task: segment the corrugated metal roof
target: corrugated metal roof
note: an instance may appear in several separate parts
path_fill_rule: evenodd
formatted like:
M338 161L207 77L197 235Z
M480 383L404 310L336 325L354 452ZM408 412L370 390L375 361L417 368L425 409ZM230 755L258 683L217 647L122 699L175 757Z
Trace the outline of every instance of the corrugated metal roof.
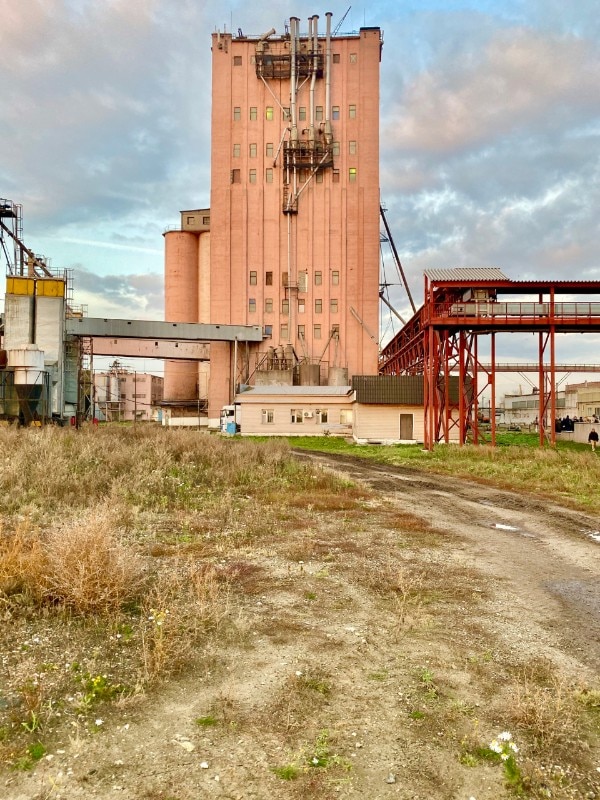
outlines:
M352 386L356 393L356 402L367 404L421 406L424 404L424 375L406 376L380 376L352 376ZM451 403L457 404L459 395L459 376L449 376L448 389ZM467 377L465 381L467 388L467 392L470 396L471 379Z
M459 268L429 269L424 271L425 275L432 281L478 281L511 280L498 267L460 267Z
M263 396L267 395L280 396L319 396L346 396L352 392L352 386L294 386L272 385L262 385L260 386L254 386L237 395L238 399L242 399L247 396Z
M358 403L390 405L423 405L424 399L424 383L423 376L352 376L352 386L356 392L356 398Z

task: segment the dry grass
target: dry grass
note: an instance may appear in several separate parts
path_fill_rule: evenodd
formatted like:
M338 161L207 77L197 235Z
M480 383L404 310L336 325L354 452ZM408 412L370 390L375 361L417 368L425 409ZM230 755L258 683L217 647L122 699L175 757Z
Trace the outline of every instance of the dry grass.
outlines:
M145 572L142 560L131 547L119 539L118 520L110 509L96 508L92 511L86 511L66 523L56 525L45 538L43 571L39 578L39 592L43 598L60 604L79 614L117 612L125 603L137 598L145 582Z
M546 749L556 749L559 745L567 743L576 735L579 722L579 711L572 686L565 677L550 667L545 675L540 679L536 673L538 665L523 667L514 685L510 701L510 719L515 728L525 732L529 735L532 746L539 751Z
M471 732L472 752L483 747L498 724L510 726L531 763L531 773L557 756L582 772L586 753L573 745L586 720L597 719L598 687L587 686L576 694L551 663L530 663L516 673L506 665L507 654L484 627L480 601L489 592L479 572L449 559L445 540L420 519L400 511L333 476L291 460L287 444L273 440L265 444L142 427L136 431L116 427L91 431L0 429L0 444L10 456L0 466L0 599L3 682L0 688L0 760L15 767L34 742L55 743L75 729L93 749L94 721L142 701L143 693L162 691L168 678L202 675L204 681L194 684L206 706L218 722L211 735L224 753L254 746L275 766L283 765L287 750L300 765L323 731L328 730L329 767L304 770L297 781L278 784L273 797L343 797L346 781L354 778L336 758L353 752L348 731L364 730L364 752L382 767L381 749L406 748L407 785L421 796L436 796L438 776L431 755L459 768L460 743ZM448 777L447 796L462 796L456 775ZM175 786L172 796L193 797L193 793ZM372 776L382 790L387 772ZM576 797L556 790L553 798Z
M35 593L35 588L43 571L45 556L39 534L31 528L29 522L26 518L18 524L13 533L4 532L0 533L0 596L5 598L24 593Z

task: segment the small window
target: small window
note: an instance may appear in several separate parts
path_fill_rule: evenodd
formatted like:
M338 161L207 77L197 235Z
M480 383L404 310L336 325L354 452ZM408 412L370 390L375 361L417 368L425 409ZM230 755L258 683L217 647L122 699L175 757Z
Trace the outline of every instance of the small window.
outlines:
M282 111L282 115L283 121L287 121L291 119L290 108L288 107L283 107Z
M332 106L332 120L339 120L340 118L340 107L338 106Z
M256 121L257 119L257 107L250 107L249 112L249 117L251 121Z
M351 425L353 421L353 413L351 409L340 409L340 424L347 424Z
M233 65L236 66L242 66L242 56L234 56L233 59Z
M323 116L323 106L316 106L315 111L315 120L318 121L322 121L324 117Z
M257 173L256 169L250 169L249 172L249 183L254 184L256 183L257 179Z
M283 342L284 341L288 339L288 325L283 323L280 327L280 338Z
M323 178L323 173L322 171L318 171L315 176L315 179L316 183L323 183L324 177Z
M321 339L321 325L316 323L313 327L313 338L316 339Z
M338 300L336 299L331 299L330 302L330 309L331 313L337 313L338 311Z
M297 330L298 331L297 335L299 340L301 340L305 339L305 325L303 324L299 324Z
M274 147L273 143L266 143L265 152L266 156L272 158L274 154Z
M315 309L315 313L318 314L322 313L322 299L315 299L314 304Z
M249 276L249 284L254 286L257 285L257 271L250 271Z
M289 315L289 299L285 299L281 301L281 313L284 315Z
M266 168L265 173L265 182L270 184L273 183L273 169L271 168Z
M203 216L202 220L202 224L206 226L206 225L210 225L210 216Z
M352 63L357 63L357 53L350 53L349 56L349 62Z
M349 182L356 182L357 174L357 169L353 167L352 167L350 168L349 169Z
M356 155L357 153L357 142L354 140L350 141L349 140L348 146L350 155Z
M249 146L249 157L254 159L257 155L257 144L255 143L250 143Z
M298 302L298 313L305 313L305 300L303 299L299 299Z
M305 121L306 119L306 107L299 107L298 112L298 117L299 121Z
M289 283L288 276L288 272L282 272L281 276L282 282L282 286L287 288Z
M302 424L303 420L303 409L296 409L292 408L290 411L290 417L291 423L296 424Z
M272 298L265 298L265 313L272 313L273 311L273 302Z
M335 140L332 144L332 153L335 157L340 155L340 142Z
M255 313L256 311L256 299L251 298L253 299L249 299L248 304L248 309L249 313Z
M349 118L352 119L356 118L356 105L352 104L350 105L349 106Z
M331 275L331 281L332 285L339 285L339 283L340 275L339 270L332 270Z
M328 409L319 409L316 413L317 423L319 424L323 424L328 422Z
M239 144L233 144L233 157L235 158L239 158L241 154L241 145Z
M274 424L274 409L261 409L261 424Z
M235 183L239 184L241 181L241 173L240 169L233 169L231 172L231 182L235 184Z
M314 272L314 281L315 285L322 285L322 270L318 270Z
M234 121L238 121L241 120L241 107L234 107L233 112L233 117Z
M189 225L193 225L195 222L195 217L193 216L187 216L187 224Z
M334 53L332 57L333 64L334 63L340 63L340 54L338 53Z
M266 272L265 273L265 285L270 286L274 285L273 284L273 273L272 271L268 271Z
M333 324L331 328L331 333L333 338L339 338L339 324Z
M308 273L305 271L300 271L298 274L298 288L300 292L307 292L308 288Z
M333 169L332 172L332 182L335 183L339 183L340 181L340 173L339 169Z
M267 106L266 108L265 117L266 115L266 120L273 120L274 114L273 116L273 111L274 111L272 106Z

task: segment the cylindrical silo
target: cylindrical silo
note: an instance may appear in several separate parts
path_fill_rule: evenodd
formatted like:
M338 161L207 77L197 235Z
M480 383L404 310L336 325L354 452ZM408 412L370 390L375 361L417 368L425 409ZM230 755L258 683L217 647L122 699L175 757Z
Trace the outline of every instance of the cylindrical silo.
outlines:
M328 386L348 386L349 384L348 369L341 367L330 367L328 371Z
M317 363L311 363L307 361L302 361L299 366L299 384L302 386L319 386L320 382L320 365Z
M197 323L199 290L198 271L198 234L186 231L169 231L165 235L165 320L171 322ZM193 401L197 399L198 367L197 362L179 361L165 361L164 401Z

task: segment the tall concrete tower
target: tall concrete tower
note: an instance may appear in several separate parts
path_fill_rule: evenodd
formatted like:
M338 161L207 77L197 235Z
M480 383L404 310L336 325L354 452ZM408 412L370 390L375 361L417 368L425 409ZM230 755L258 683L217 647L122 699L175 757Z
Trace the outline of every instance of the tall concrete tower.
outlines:
M212 34L212 123L209 275L197 285L200 298L208 296L210 323L263 325L266 334L263 345L250 351L225 343L211 344L208 397L209 419L217 419L220 407L230 402L239 381L254 382L264 368L285 359L287 367L292 361L314 383L340 382L340 375L376 374L378 357L379 303L379 74L382 40L380 28L362 28L356 33L332 36L329 12L324 21L313 15L304 25L293 16L281 36L273 29L260 37L219 33ZM193 248L178 240L177 247Z

